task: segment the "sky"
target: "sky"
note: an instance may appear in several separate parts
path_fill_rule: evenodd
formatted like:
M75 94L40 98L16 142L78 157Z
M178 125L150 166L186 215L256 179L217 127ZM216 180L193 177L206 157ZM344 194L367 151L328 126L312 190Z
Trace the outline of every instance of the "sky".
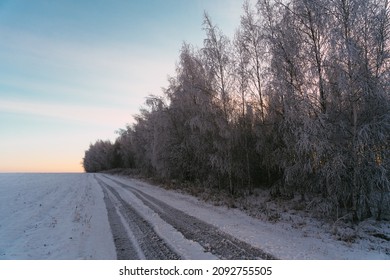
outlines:
M137 114L145 101L145 97L151 94L160 95L162 88L168 86L167 77L175 75L175 67L183 41L202 47L205 34L202 25L204 10L208 13L216 25L231 38L239 24L243 0L78 0L0 0L0 172L82 172L82 159L90 144L99 139L113 141L117 136L116 131L133 122L133 115Z

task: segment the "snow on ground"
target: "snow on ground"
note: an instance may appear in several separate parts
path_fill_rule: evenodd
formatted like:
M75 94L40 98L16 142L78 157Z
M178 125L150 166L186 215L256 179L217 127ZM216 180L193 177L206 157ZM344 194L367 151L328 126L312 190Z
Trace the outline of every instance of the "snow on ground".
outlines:
M115 259L116 255L107 217L102 190L90 174L15 174L0 174L0 259Z
M305 220L306 225L301 228L295 228L293 224L284 222L272 223L253 218L237 209L233 209L221 206L215 206L202 201L192 196L165 189L132 179L122 178L119 179L125 183L130 181L137 187L144 192L155 197L184 212L216 226L228 233L246 242L254 245L275 256L280 259L314 259L318 260L325 259L390 259L390 255L380 249L374 248L364 240L353 243L338 241L324 230L321 230L319 222L312 220ZM384 228L390 236L390 226L388 223ZM390 242L384 241L388 251L390 251Z
M0 259L116 259L116 254L103 197L102 189L92 174L71 174L0 174ZM239 210L209 204L194 197L165 189L132 179L114 176L125 183L129 183L148 194L186 213L218 227L229 234L258 247L280 259L390 259L390 241L377 248L362 239L351 243L339 241L325 231L321 231L318 223L302 218L301 226L285 222L272 223L251 217ZM151 210L135 197L124 190L120 190L121 195L126 199L132 200L133 206L154 225L156 231L162 236L169 236L169 242L181 248L179 253L189 258L213 258L213 256L206 256L199 245L187 240L171 226L165 223ZM390 225L384 227L386 235L390 236ZM95 175L105 180L102 174ZM382 249L387 248L387 254Z
M172 226L160 218L153 210L148 207L139 199L132 193L125 189L119 186L110 180L103 177L99 177L104 181L118 187L116 190L120 193L121 197L127 201L131 201L131 205L142 217L153 225L155 230L157 234L165 240L171 247L175 249L178 254L184 259L191 260L211 260L218 258L207 251L206 253L201 245L191 240L186 239L185 237ZM160 199L159 196L155 198ZM133 185L135 187L137 186Z

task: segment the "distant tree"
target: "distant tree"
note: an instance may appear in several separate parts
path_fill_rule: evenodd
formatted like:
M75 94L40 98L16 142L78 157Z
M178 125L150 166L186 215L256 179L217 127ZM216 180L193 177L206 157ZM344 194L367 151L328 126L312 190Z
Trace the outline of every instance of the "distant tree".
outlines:
M110 141L106 141L98 140L94 144L90 144L89 150L85 151L85 155L83 159L83 166L86 172L97 172L114 168L115 164L115 150L114 146Z
M124 129L117 130L118 136L115 142L117 156L119 157L118 162L119 167L126 168L134 168L135 166L135 161L133 139L133 132L132 128L129 125Z

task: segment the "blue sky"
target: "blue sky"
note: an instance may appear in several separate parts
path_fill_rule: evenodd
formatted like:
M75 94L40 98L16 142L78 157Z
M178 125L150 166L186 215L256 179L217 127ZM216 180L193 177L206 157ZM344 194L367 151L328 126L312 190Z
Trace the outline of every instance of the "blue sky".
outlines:
M161 93L161 87L167 86L167 76L173 74L183 40L200 47L205 35L202 29L203 11L207 11L213 20L227 35L232 36L239 24L242 0L149 0L145 1L117 0L34 0L0 0L0 172L61 172L82 171L81 160L90 143L98 139L116 139L115 130L132 122L132 115L137 114L147 95Z

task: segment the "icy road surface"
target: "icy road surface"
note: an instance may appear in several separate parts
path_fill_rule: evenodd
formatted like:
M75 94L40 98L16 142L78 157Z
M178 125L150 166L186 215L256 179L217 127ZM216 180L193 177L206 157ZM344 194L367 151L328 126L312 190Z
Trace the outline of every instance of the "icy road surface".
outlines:
M282 224L272 224L249 217L238 210L212 206L193 197L162 189L137 180L99 174L78 174L0 174L0 259L259 259L263 258L296 259L389 259L388 255L375 251L367 251L364 246L344 246L327 236L307 237L301 231Z

